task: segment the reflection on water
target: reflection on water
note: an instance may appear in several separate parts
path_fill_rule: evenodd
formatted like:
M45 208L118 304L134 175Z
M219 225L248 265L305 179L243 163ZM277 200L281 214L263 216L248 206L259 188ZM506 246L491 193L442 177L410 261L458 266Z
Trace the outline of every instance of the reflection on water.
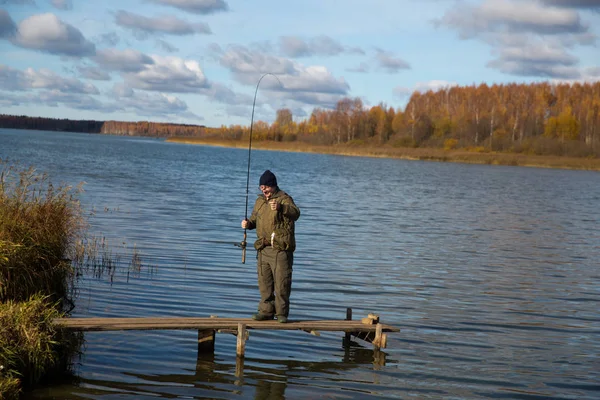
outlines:
M255 151L251 173L255 180L267 168L275 171L282 188L291 194L303 213L298 225L290 319L345 319L346 307L353 307L355 320L377 312L383 322L403 329L389 336L383 364L369 346L343 349L343 333L323 333L318 337L295 331L251 331L243 367L235 359L235 336L218 334L214 358L197 360L196 331L95 332L86 334L85 353L78 367L79 382L36 391L33 398L89 399L158 398L445 398L598 399L600 372L600 230L600 173L594 172L417 162L293 153ZM252 250L244 265L236 243L242 240L240 221L244 214L247 152L237 149L170 144L157 140L77 134L0 130L0 157L31 163L57 180L75 184L85 180L84 206L97 212L91 217L92 234L137 250L144 265L154 266L127 278L127 265L109 276L82 275L74 316L118 316L247 317L255 312L258 296Z
M29 398L45 398L49 395L73 398L106 397L127 395L133 398L175 398L181 396L195 398L215 398L243 395L244 398L263 399L302 398L339 398L339 387L343 386L349 393L349 397L356 396L363 398L376 397L372 390L367 391L351 379L352 370L360 366L372 366L374 371L381 371L384 366L387 355L385 351L366 349L351 341L349 345L343 346L343 356L338 361L310 362L295 360L275 360L247 357L243 358L211 353L196 353L195 368L184 368L178 374L170 373L167 359L162 371L150 374L133 371L123 371L123 382L114 382L107 374L93 374L61 386L38 390L30 395ZM312 387L318 383L318 395ZM191 352L187 358L191 361Z

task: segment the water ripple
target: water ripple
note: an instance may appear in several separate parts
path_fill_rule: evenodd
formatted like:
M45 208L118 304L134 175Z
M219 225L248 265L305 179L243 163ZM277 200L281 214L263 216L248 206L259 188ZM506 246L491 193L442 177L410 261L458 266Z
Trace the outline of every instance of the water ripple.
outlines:
M343 333L323 332L318 338L303 332L251 331L241 375L235 355L236 337L226 334L217 335L215 354L197 356L196 331L88 332L84 355L78 366L79 382L31 393L31 398L281 398L431 398L598 399L600 332L599 217L593 213L600 198L600 175L594 172L450 164L258 151L253 153L252 178L268 168L276 171L282 188L290 193L303 211L297 227L291 319L345 319L347 306L353 308L355 320L375 311L386 322L403 330L388 337L388 348L378 353L365 343L343 347ZM248 251L246 264L241 264L241 251L232 244L241 242L247 167L244 150L168 144L158 140L88 135L0 130L0 157L32 163L58 181L73 183L86 182L82 203L96 212L90 221L93 235L106 238L121 264L109 274L80 276L75 316L193 316L246 317L255 312L258 296L254 249ZM142 265L137 270L129 265L133 248L140 254Z

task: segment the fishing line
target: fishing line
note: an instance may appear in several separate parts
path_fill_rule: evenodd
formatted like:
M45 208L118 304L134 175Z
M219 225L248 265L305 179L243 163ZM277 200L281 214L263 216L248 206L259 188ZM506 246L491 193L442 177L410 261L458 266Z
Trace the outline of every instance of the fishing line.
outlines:
M271 73L265 73L259 79L256 86L252 109L250 129L249 140L248 153L247 176L246 188L245 209L245 219L248 220L248 210L249 188L250 175L251 155L252 142L253 124L257 94L262 79L268 75L275 77L279 83L282 88L283 86L279 78L275 75ZM247 229L244 229L244 235L243 240L240 244L242 249L242 263L245 263L246 248L247 242L246 243L247 235Z

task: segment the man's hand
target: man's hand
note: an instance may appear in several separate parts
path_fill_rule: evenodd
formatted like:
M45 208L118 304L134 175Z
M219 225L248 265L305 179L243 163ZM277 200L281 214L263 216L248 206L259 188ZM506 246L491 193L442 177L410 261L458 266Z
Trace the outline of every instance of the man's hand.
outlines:
M271 208L271 210L273 210L275 211L280 209L280 204L276 201L278 200L273 199L269 201L269 204Z
M244 219L243 221L242 219L241 226L243 229L247 229L249 225L249 221L248 219Z

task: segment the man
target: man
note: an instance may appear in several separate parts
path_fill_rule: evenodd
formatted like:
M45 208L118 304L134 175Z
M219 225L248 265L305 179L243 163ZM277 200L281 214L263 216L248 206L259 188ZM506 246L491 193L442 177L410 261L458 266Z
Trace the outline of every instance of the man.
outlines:
M261 298L258 307L258 313L251 317L257 321L270 320L276 316L279 323L286 323L289 312L289 300L291 291L293 255L296 246L295 241L295 221L300 217L300 211L290 196L278 187L276 177L270 170L266 170L260 178L259 184L261 192L256 201L250 218L242 221L241 225L243 229L256 229L257 239L254 245L257 251L257 268L259 289Z

